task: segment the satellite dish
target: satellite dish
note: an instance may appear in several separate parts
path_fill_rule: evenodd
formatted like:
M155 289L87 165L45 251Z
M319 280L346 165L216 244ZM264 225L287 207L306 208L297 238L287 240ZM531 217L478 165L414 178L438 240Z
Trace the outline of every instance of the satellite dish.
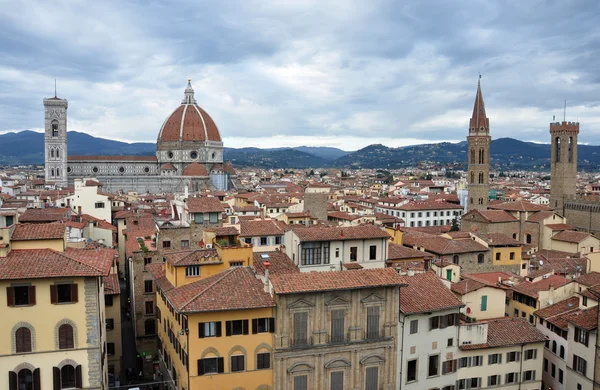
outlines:
M86 241L88 242L86 243L91 243L93 240L90 238L89 237Z
M540 266L542 266L544 262L542 261L544 260L540 260L539 263Z

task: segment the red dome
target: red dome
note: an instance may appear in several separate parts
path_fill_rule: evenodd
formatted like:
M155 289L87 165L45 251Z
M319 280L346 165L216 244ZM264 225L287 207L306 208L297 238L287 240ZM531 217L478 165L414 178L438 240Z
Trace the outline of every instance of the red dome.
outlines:
M208 176L208 172L204 166L196 162L195 162L186 166L183 170L183 176Z

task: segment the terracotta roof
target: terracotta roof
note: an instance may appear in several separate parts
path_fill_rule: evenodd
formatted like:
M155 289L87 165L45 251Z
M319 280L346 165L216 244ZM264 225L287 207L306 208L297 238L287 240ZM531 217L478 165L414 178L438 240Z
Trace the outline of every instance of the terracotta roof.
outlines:
M70 209L66 208L27 208L25 212L21 214L19 218L19 222L23 223L28 222L50 222L61 221L66 219L70 213Z
M492 223L510 222L519 221L513 216L509 213L503 210L475 210L464 215L462 219L467 219L467 214L473 213L481 215L483 218Z
M546 320L550 320L554 317L558 316L571 311L578 310L579 306L579 299L576 295L539 310L535 311L534 314L539 317Z
M554 231L557 230L571 230L575 228L574 226L567 224L548 224L544 226Z
M495 272L474 273L470 274L461 274L461 278L466 278L478 281L485 284L489 286L496 287L499 279L503 281L516 279L520 280L523 279L515 275L504 272L497 271ZM507 288L503 285L499 286L504 289Z
M150 274L154 280L155 284L156 284L157 288L165 292L173 289L174 287L166 277L165 268L165 263L153 263L145 266L145 268Z
M220 212L224 212L224 208L218 198L214 197L187 197L187 208L190 213L197 213Z
M140 161L157 162L157 156L136 156L114 155L68 155L67 158L68 161L89 161L87 162L96 161L108 161L121 162L136 161Z
M183 170L182 175L185 176L208 176L208 172L206 168L201 164L197 162L193 162L185 167Z
M201 107L196 104L188 104L182 103L166 120L160 130L157 143L167 142L190 141L212 141L221 142L221 138L217 127L213 120Z
M371 288L390 286L401 286L403 282L396 271L390 268L381 268L377 269L367 269L351 271L330 271L297 273L281 275L274 275L271 279L272 286L276 294L288 294L356 289Z
M118 275L113 273L103 278L104 286L104 295L116 295L120 294L120 286L119 282Z
M224 163L223 168L224 172L229 174L232 175L237 175L237 173L235 169L233 167L229 162L225 162L227 163Z
M234 226L222 226L224 227L209 228L205 228L204 231L213 232L217 236L222 236L239 235L239 233L238 229Z
M430 257L427 253L420 251L401 245L395 244L390 242L388 248L388 260L399 260L413 258L421 258Z
M489 205L489 208L493 209L509 211L526 211L530 212L535 211L549 211L553 210L549 207L544 205L540 205L525 201L517 201L513 202L507 202L495 205Z
M592 272L582 275L576 278L575 281L578 283L588 287L593 286L600 285L600 272L592 271Z
M571 282L571 281L561 276L557 275L553 275L535 282L531 282L525 281L514 286L511 288L515 291L534 298L538 298L539 291L546 291L550 289L550 287L558 288L563 286Z
M478 237L485 241L489 246L522 246L523 244L519 241L513 238L501 233L473 233Z
M463 350L472 350L486 348L493 348L504 347L543 342L547 339L545 335L533 325L528 322L526 318L502 317L504 318L491 319L481 323L487 323L488 328L487 343L483 344L464 344L459 347Z
M347 227L323 227L319 226L305 227L300 227L294 224L291 228L301 241L328 241L351 240L385 238L390 238L389 234L378 227L370 224L363 224L363 225Z
M84 185L87 186L97 186L95 187L101 186L104 184L100 182L95 180L86 180Z
M11 241L34 240L63 239L65 238L65 224L59 222L57 223L35 224L17 224L10 239Z
M569 313L565 315L565 320L575 326L589 331L598 328L598 306L589 309L583 310L582 309Z
M85 223L94 222L98 228L109 230L116 232L117 231L117 227L106 221L98 218L96 218L88 214L81 214L79 218L81 222Z
M63 252L59 252L49 249L13 250L4 258L0 257L0 279L6 280L63 277L107 276L113 263L114 257L118 255L114 249L68 249Z
M478 243L473 240L453 240L439 236L406 229L403 238L404 245L423 248L428 252L438 255L451 255L463 253L482 252L486 252L490 250L483 245Z
M217 311L274 307L275 303L270 294L264 291L263 283L257 279L250 267L234 267L200 280L165 292L167 299L176 307L177 311L183 313Z
M163 164L161 167L162 170L176 170L176 167L171 163L170 162Z
M203 260L201 259L215 258L215 261L220 261L216 249L191 249L187 250L179 250L172 252L166 253L165 251L164 256L169 263L174 266L178 266L199 265Z
M416 274L412 276L402 276L401 281L409 286L402 289L400 293L400 311L404 314L409 314L438 311L455 308L463 307L464 305L460 299L458 299L436 274L430 271L420 274Z
M269 261L269 271L270 275L274 275L294 273L299 273L300 271L285 252L275 251L268 252L255 252L253 255L253 261L255 270L258 275L265 275L265 269L264 262Z
M262 219L258 220L240 220L240 236L244 237L265 236L272 236L283 235L287 229L287 225L283 222L271 219Z
M462 210L464 207L453 203L449 203L444 201L414 201L398 206L396 209L408 211L431 210L448 210L446 209Z
M347 263L342 263L342 265L345 269L350 270L356 270L363 269L364 267L356 262L345 262Z
M574 243L579 243L591 236L590 233L575 231L568 230L564 230L552 236L552 240L556 240L565 242Z
M459 295L463 295L480 289L487 286L487 285L478 281L474 280L465 279L459 282L451 284L451 291Z
M471 237L470 233L466 231L450 231L452 232L445 233L453 239L470 239Z
M537 222L537 223L541 222L549 217L551 217L555 214L554 211L539 211L530 216L527 220L529 222Z

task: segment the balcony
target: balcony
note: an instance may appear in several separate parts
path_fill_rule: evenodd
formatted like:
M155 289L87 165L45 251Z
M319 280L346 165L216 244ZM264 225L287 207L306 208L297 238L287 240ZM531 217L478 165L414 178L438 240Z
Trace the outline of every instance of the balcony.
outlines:
M306 336L308 337L300 338L296 339L292 337L290 337L289 342L290 347L299 348L308 347L313 345L313 340L312 336Z
M385 331L382 329L378 329L373 331L369 330L365 331L363 336L365 341L366 340L373 340L371 341L382 340L388 338L392 337L391 336L387 336L385 335Z
M327 334L327 343L330 344L340 344L347 343L351 341L351 337L349 332L341 334Z

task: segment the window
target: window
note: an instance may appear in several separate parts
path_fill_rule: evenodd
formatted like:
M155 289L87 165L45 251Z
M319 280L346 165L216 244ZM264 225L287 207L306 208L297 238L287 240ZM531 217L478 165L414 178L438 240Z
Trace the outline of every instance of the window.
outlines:
M60 370L60 380L62 389L72 388L76 388L76 381L75 368L70 365L64 365Z
M350 247L350 261L357 261L357 247Z
M74 348L73 327L68 324L64 324L59 327L58 331L59 335L59 349L67 349Z
M110 355L114 355L115 353L115 344L113 343L107 343L107 354Z
M488 365L496 364L500 364L501 363L502 355L498 353L494 354L492 354L488 355Z
M329 253L329 242L307 242L302 245L301 254L301 265L310 265L329 264L330 260Z
M417 379L417 360L412 360L407 362L407 372L406 383L410 382L418 380Z
M105 306L108 307L112 307L113 305L113 296L111 295L105 295Z
M152 258L144 258L144 266L145 266L152 263Z
M145 335L155 335L156 333L156 321L153 319L148 319L144 321Z
M518 309L514 309L514 317L518 317L519 315L519 311Z
M59 133L58 128L58 123L57 121L53 121L51 124L52 132L52 136L54 137L58 137Z
M497 252L495 257L496 259L496 261L500 261L501 259L501 253L499 252Z
M248 333L248 320L234 320L232 321L226 321L226 336L241 335L247 335Z
M500 375L491 375L493 376L488 376L488 386L495 386L500 384Z
M516 383L518 380L519 373L507 373L505 376L505 384L509 384Z
M428 368L428 377L435 376L439 375L439 355L431 355L430 357L429 355Z
M379 322L380 308L377 306L372 306L367 308L367 339L379 338Z
M147 293L152 293L153 291L153 281L151 280L145 280L144 283L144 291L147 295Z
M339 258L340 250L339 248L336 248L335 253L335 257L338 258Z
M180 244L181 248L189 248L190 246L190 241L188 240L181 240Z
M19 371L18 374L9 371L9 380L11 384L11 389L26 390L32 390L40 388L40 373L39 369L34 370L34 372L28 369L24 368ZM12 384L14 380L14 388Z
M508 352L506 356L507 363L510 362L518 362L520 359L520 352Z
M527 234L526 237L526 242L527 244L531 244L532 240L532 238L531 234Z
M344 372L342 371L337 371L335 372L331 372L330 385L330 390L344 390Z
M536 376L536 371L534 370L528 370L523 372L523 381L534 381Z
M515 252L510 252L510 260L514 260L515 258Z
M487 297L488 296L484 295L482 296L481 297L481 308L480 306L481 311L486 311L487 309Z
M218 221L218 217L219 213L213 212L211 213L209 213L209 222L212 224L216 224Z
M26 327L20 327L15 331L16 352L19 353L31 352L32 348L31 331Z
M171 242L169 241L163 241L162 244L163 249L170 249L171 247Z
M308 312L298 312L294 314L294 336L293 345L304 345L308 344L307 334L308 322Z
M369 249L369 259L372 260L376 260L377 246L375 245L371 245Z
M459 264L459 256L457 255L453 255L453 264Z
M95 204L95 208L98 209L105 208L105 206L104 202L96 202Z
M145 313L146 315L150 315L154 314L154 302L150 301L146 301L145 304Z
M331 311L331 342L343 342L345 339L345 328L344 324L345 314L345 309L337 309Z
M561 359L564 359L565 355L565 350L564 346L561 345L560 348L560 355L559 355Z
M524 360L533 360L537 358L537 350L535 349L524 350Z
M276 236L274 237L275 239L275 245L281 245L283 240L283 237L281 236Z
M366 367L365 384L365 389L368 390L377 390L379 389L378 384L378 367L368 367L367 369Z
M589 333L586 331L577 327L575 327L574 336L574 340L579 343L584 344L587 348L588 344L589 338Z
M551 366L551 376L554 378L556 374L556 367L554 363Z
M260 244L261 246L265 246L268 245L267 242L267 237L260 237Z
M482 254L478 254L478 264L483 264L484 262L484 255Z
M200 265L192 265L186 267L186 276L200 276Z
M472 365L473 367L482 366L483 364L483 356L481 355L479 356L473 356L472 359Z
M9 307L18 306L27 306L35 304L35 286L17 286L13 287L7 287L7 303Z
M587 361L576 355L573 355L573 366L572 366L574 370L582 374L582 375L586 375Z
M231 356L231 366L230 371L233 372L244 371L245 368L244 355L234 355L236 356Z
M544 357L543 364L543 368L545 372L548 372L548 363L549 363L547 359L545 358Z
M107 318L106 321L106 329L109 330L113 330L114 328L114 319L110 318Z
M449 338L447 341L447 347L452 347L453 345L453 338Z
M204 214L202 213L195 213L194 216L194 222L197 224L202 224L204 221Z
M435 316L430 318L430 330L437 329L439 329L439 316Z
M468 379L462 379L457 381L458 387L458 389L466 389L477 388L481 387L481 378L470 378Z
M213 322L199 323L199 338L212 337L221 337L221 323L220 321L218 322Z
M224 371L223 357L209 357L211 358L198 359L198 375L201 376L206 374L221 373L225 372Z
M262 333L273 333L275 329L274 330L275 326L274 318L257 318L252 320L252 332L253 334Z
M584 296L582 300L582 304L583 306L587 306L588 304L588 298Z
M298 375L300 376L295 376L294 379L293 390L307 390L308 388L307 384L308 380L308 379L307 375Z
M256 369L266 369L270 368L270 353L266 352L268 353L258 353L257 356L257 365Z
M411 320L410 325L410 334L416 334L418 331L418 320Z
M447 374L456 372L457 368L457 360L449 360L442 363L442 374L445 375Z
M564 380L564 373L562 369L559 369L558 375L558 379L559 383L561 383L562 384Z

